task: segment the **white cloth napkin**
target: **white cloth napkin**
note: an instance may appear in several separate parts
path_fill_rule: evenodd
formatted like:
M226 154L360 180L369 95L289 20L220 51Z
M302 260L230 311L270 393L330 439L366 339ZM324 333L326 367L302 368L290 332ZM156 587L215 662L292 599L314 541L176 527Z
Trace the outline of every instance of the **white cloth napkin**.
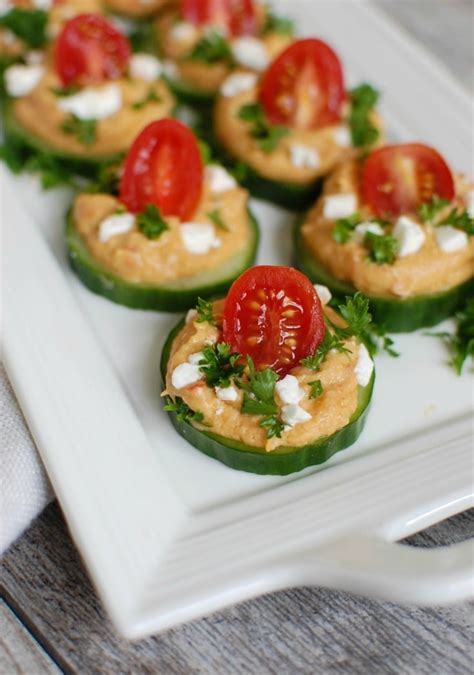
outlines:
M53 498L53 493L37 451L2 364L0 362L0 418L1 422L0 445L0 555L20 535Z

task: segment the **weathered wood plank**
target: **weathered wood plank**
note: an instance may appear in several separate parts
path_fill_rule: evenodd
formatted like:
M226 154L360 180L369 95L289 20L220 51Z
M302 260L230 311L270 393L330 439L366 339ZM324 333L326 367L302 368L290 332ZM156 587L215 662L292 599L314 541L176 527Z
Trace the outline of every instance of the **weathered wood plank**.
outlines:
M15 673L19 675L58 675L61 671L41 648L4 601L0 599L0 673L7 675Z
M311 588L286 591L248 602L130 646L115 634L94 593L57 507L53 504L4 557L4 577L8 600L60 666L70 673L147 673L224 675L317 673L366 675L371 674L462 675L472 672L472 602L443 609L407 607L358 598L348 594ZM422 546L440 545L462 540L474 534L474 509L411 538L410 543Z

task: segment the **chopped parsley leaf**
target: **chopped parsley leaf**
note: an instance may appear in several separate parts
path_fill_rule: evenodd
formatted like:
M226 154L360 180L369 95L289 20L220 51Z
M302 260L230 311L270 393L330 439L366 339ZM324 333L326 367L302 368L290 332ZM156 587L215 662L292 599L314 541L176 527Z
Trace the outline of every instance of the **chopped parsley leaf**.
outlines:
M469 357L474 364L474 298L469 298L466 302L464 307L456 314L457 326L455 334L445 332L437 333L426 333L429 335L442 338L448 348L450 355L449 365L454 368L455 372L461 376L466 361Z
M47 41L46 30L48 19L48 15L46 11L38 9L29 10L15 7L2 16L0 16L0 27L8 29L16 35L20 39L32 48L40 48L44 46Z
M381 235L371 232L366 232L364 239L364 244L367 248L369 252L369 259L377 264L392 264L395 260L399 245L398 240L394 237L390 235Z
M348 122L350 127L351 132L352 142L355 147L371 147L378 139L380 134L378 129L371 123L370 116L379 98L379 92L367 83L363 83L350 91L351 104Z
M215 325L212 303L208 301L198 297L198 303L196 309L198 316L197 320L196 318L197 323L201 323L208 322Z
M227 387L231 385L233 379L241 376L245 368L244 364L238 363L241 358L241 354L231 351L231 346L227 343L221 342L214 345L207 345L202 349L203 357L199 362L199 370L204 373L206 381L209 387Z
M323 387L320 379L314 381L309 383L311 390L309 398L312 399L317 399L323 392Z
M351 353L349 349L344 346L345 336L340 336L337 331L331 332L327 327L323 340L317 348L313 355L306 357L301 360L302 365L314 371L319 371L323 362L330 351L335 350L339 352L348 354Z
M241 107L239 111L239 118L252 124L250 132L251 136L257 140L261 150L267 153L273 151L278 145L281 139L289 133L288 127L276 125L271 125L266 118L262 106L258 103L250 103Z
M136 218L137 227L148 239L156 239L165 231L169 229L168 225L161 215L159 209L153 204L149 204L142 213L139 213Z
M187 56L187 60L200 61L208 64L212 64L224 61L233 63L233 56L231 48L228 42L219 31L215 30L208 32L193 48L189 55Z
M425 222L429 222L433 221L438 212L449 204L449 200L443 199L434 194L430 202L423 203L418 206L417 212L421 220Z
M295 31L295 26L293 20L287 17L279 16L274 14L270 11L268 11L263 29L263 34L273 33L277 33L290 36L294 35Z
M94 143L96 139L96 132L97 120L93 119L81 119L73 114L65 120L61 128L64 133L75 136L79 142L85 145L90 145Z
M150 88L144 98L140 100L135 102L131 105L132 109L137 110L141 109L150 103L157 103L162 102L160 98L153 87Z
M238 386L244 390L244 396L241 409L242 414L263 416L259 426L265 429L268 440L275 437L280 438L285 426L279 416L279 410L274 395L274 387L279 378L278 374L269 367L261 371L256 371L252 359L247 357L249 372L249 382L237 382Z
M451 225L451 226L464 231L468 236L474 236L474 218L471 217L466 209L459 211L455 208L437 225Z
M351 237L353 233L356 226L362 222L362 220L359 213L355 213L345 218L341 218L337 220L333 229L332 237L335 241L342 244L347 242Z
M70 85L62 87L52 87L51 89L52 93L59 97L66 97L71 96L79 92L82 88L78 85Z
M207 214L208 218L213 222L216 227L220 229L225 231L229 231L229 229L227 225L223 221L219 211L216 209Z
M178 421L195 422L202 423L204 419L204 414L198 411L193 411L180 397L176 397L175 402L171 398L167 398L167 402L164 408L165 411L174 412L176 415Z

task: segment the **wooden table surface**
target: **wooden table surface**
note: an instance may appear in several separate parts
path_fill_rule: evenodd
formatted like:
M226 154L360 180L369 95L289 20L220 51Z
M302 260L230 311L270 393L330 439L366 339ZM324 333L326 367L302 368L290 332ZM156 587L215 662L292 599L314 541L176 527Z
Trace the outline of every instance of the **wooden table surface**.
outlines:
M473 602L446 608L421 608L371 601L344 593L312 588L284 591L254 600L135 644L126 643L115 634L92 588L57 505L53 503L2 559L2 584L4 596L0 603L0 675L32 675L65 671L82 675L96 673L243 675L336 673L369 675L374 674L453 675L473 672L472 630ZM473 55L472 37L473 3L469 0L379 0L378 4L437 55L465 85L471 88ZM411 538L407 543L419 546L435 546L460 541L474 535L474 510L455 517Z

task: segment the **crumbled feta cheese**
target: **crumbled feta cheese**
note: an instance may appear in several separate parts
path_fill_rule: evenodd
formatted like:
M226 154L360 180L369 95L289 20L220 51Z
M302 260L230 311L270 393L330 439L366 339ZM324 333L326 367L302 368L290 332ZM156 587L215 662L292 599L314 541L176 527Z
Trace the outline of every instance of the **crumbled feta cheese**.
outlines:
M325 197L323 214L325 218L336 220L334 219L344 218L349 216L356 212L358 203L356 194L352 193L341 193L339 194L329 195Z
M185 323L187 323L194 322L196 319L198 315L197 310L195 309L189 309L187 313L185 319Z
M330 291L326 286L318 284L315 284L314 286L319 297L320 301L322 305L327 305L331 299L332 295Z
M235 73L237 74L230 75L223 83L220 90L222 95L226 97L232 97L251 89L257 84L257 75L254 73Z
M0 17L5 15L13 9L13 5L11 1L9 0L0 0Z
M129 232L134 227L135 221L135 216L132 214L127 212L125 213L118 213L110 215L101 222L99 226L99 240L102 242L106 242L114 236Z
M180 389L195 383L203 379L204 375L200 370L198 365L187 363L181 363L173 371L171 380L173 388Z
M173 80L179 78L179 70L177 66L173 61L169 60L163 60L162 65L164 74L170 79Z
M170 36L172 40L178 42L182 42L194 40L197 34L197 29L192 23L181 21L172 26L170 32Z
M384 231L380 224L373 222L363 222L356 226L353 235L352 239L357 243L362 243L367 232L379 235L383 235Z
M313 169L317 168L320 164L320 157L317 151L310 147L300 144L293 144L289 146L289 150L291 162L295 167Z
M311 415L301 407L296 404L290 404L284 405L281 409L281 418L284 423L290 427L292 427L299 423L305 422L311 419Z
M44 59L44 55L43 52L36 50L32 50L34 51L29 51L25 56L25 60L28 66L29 65L37 65L43 63Z
M206 167L205 174L206 179L209 183L210 188L212 193L222 193L233 189L237 186L237 182L221 165L213 164Z
M333 130L333 136L335 143L339 146L344 148L352 146L352 139L350 129L346 126L342 125L337 127Z
M214 248L218 248L221 244L220 239L216 236L214 226L208 223L197 223L189 222L180 225L180 233L184 246L188 252L199 255L208 253Z
M458 251L468 246L469 241L467 233L457 228L448 225L444 226L435 227L435 234L438 246L443 252L450 253Z
M130 57L129 71L132 78L142 79L150 82L158 79L161 75L163 70L161 62L153 55L145 53L135 53Z
M467 200L467 207L468 215L472 218L474 218L474 190L472 190L468 192L466 202Z
M122 105L122 93L120 87L115 84L110 84L97 88L93 88L89 87L82 89L79 93L58 99L58 107L64 112L72 113L81 120L98 119L104 119L118 112Z
M398 241L399 247L397 255L400 258L418 252L423 245L425 240L425 234L421 226L415 221L406 216L401 216L398 219L392 232L392 236Z
M371 378L374 367L374 364L366 347L364 344L360 344L359 351L358 360L354 370L355 370L356 379L358 384L363 387L367 386Z
M201 352L197 352L190 355L189 355L188 359L188 363L195 365L198 365L201 360L203 359L203 355L202 350Z
M304 396L305 392L299 385L298 379L292 375L288 374L275 384L275 390L283 404L296 404L300 402Z
M228 401L235 402L238 398L238 392L234 385L230 385L229 387L215 387L215 391L218 398L223 401Z
M256 71L261 72L266 69L270 61L267 51L263 42L257 38L246 36L248 37L242 37L233 41L231 46L233 57L238 64Z
M44 74L44 68L40 65L29 65L15 64L6 69L4 74L6 90L9 96L16 97L26 96L37 86Z
M50 0L33 0L33 4L36 9L46 10L50 9L54 1Z

